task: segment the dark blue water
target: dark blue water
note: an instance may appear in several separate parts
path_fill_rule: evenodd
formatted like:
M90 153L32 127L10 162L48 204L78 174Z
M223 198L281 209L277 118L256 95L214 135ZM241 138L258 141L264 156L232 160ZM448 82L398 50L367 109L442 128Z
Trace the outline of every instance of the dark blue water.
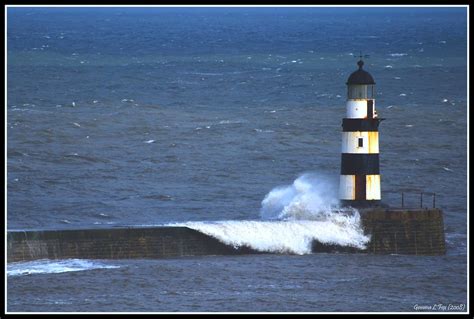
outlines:
M356 66L358 52L371 55L364 64L377 83L376 111L386 120L380 126L382 197L389 205L399 205L402 190L409 205L419 205L419 192L436 192L436 205L444 210L448 255L441 257L341 255L292 255L192 258L169 260L103 261L99 263L78 260L80 271L62 272L71 265L44 263L17 266L8 278L8 311L414 311L415 304L422 305L466 303L467 163L467 25L465 8L8 8L7 123L7 229L67 228L154 224L194 221L259 220L262 200L274 187L291 184L300 175L308 172L325 178L331 186L337 185L340 170L341 120L345 113L345 81ZM36 267L40 267L39 273L24 275ZM431 197L425 195L425 205L431 205Z

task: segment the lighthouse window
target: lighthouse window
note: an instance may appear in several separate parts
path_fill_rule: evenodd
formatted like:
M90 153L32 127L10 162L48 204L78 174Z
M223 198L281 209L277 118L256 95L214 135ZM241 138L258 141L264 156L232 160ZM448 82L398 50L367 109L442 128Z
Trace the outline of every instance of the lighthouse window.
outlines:
M358 147L363 147L363 138L358 138Z
M374 98L374 85L349 85L348 88L348 98L351 99L370 99Z

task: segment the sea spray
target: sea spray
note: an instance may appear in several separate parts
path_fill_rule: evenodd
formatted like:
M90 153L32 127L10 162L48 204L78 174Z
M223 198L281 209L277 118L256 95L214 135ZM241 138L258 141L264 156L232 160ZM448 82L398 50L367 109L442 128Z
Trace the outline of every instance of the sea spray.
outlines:
M260 213L262 220L236 220L201 222L190 222L170 224L166 226L181 226L193 229L215 238L228 245L239 247L246 246L258 251L265 252L303 254L311 254L313 241L317 241L323 244L354 247L364 249L370 238L364 234L360 224L360 215L356 209L339 208L336 194L336 185L329 178L309 174L305 174L296 179L291 185L276 188L266 195L263 201Z
M275 188L267 194L262 202L260 214L262 219L277 220L315 220L326 219L333 211L338 209L339 201L336 195L336 183L326 176L311 174L304 174L296 179L291 185Z

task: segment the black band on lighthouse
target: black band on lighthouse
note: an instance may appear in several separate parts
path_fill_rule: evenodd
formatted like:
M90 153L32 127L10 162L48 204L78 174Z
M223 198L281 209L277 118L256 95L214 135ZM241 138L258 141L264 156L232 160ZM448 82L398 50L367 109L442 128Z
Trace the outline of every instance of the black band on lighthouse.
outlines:
M364 131L378 131L378 128L380 121L379 119L354 119L344 118L342 123L343 131L343 132Z
M379 175L379 154L359 154L341 153L341 175Z

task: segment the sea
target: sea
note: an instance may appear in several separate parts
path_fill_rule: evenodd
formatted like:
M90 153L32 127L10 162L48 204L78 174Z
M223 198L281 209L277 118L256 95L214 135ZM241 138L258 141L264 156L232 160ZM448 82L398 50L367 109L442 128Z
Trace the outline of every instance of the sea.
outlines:
M152 312L239 312L467 312L468 282L467 109L467 7L177 7L6 7L7 68L5 137L7 156L6 231L170 225L185 225L233 245L248 245L263 254L236 256L209 256L160 259L101 260L71 259L6 263L6 312ZM312 239L364 248L370 238L362 232L357 210L350 218L341 216L337 196L340 169L341 123L345 116L346 82L361 57L376 83L376 110L383 121L379 128L382 201L399 208L403 192L405 207L440 207L444 213L447 254L442 256L426 256L312 253L309 244Z

